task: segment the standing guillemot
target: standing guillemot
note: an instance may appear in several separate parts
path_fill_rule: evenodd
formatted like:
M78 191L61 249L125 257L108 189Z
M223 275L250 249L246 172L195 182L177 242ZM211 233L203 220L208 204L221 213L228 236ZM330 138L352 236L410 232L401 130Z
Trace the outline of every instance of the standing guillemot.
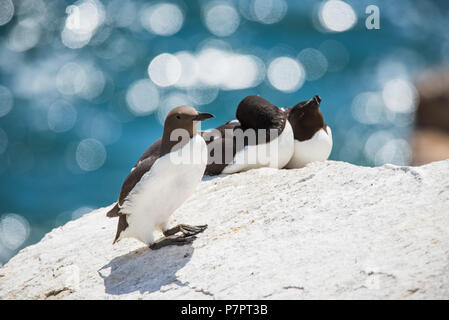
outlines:
M163 137L152 145L139 160L126 179L122 187L117 204L107 213L108 217L119 217L117 231L114 243L126 237L133 237L149 245L151 249L158 249L167 245L183 245L191 242L197 237L193 236L205 230L208 225L200 226L178 225L170 229L167 228L167 221L170 216L194 191L203 176L207 162L207 147L203 138L197 133L198 122L214 117L207 113L200 113L192 107L186 106L179 106L170 111L164 123ZM154 243L153 233L154 228L159 228L165 236ZM188 155L190 159L180 159L179 155ZM182 236L175 236L177 232L182 232Z
M300 102L292 108L285 108L284 110L293 129L294 137L294 153L286 167L289 168L301 168L311 162L318 161L323 161L327 159L331 152L333 143L332 138L332 133L330 127L326 125L322 114L319 108L322 99L316 94L312 99L306 101Z
M257 96L246 96L239 104L236 113L237 120L230 121L213 130L200 132L208 145L209 159L205 174L210 175L227 174L239 172L255 168L268 167L283 168L289 161L293 153L293 130L287 119L287 114L280 109L261 97Z

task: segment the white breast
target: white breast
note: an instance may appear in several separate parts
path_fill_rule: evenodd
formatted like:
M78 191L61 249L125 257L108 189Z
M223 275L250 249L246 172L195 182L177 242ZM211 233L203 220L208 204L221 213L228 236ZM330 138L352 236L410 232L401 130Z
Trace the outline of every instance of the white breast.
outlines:
M178 152L178 154L190 154L196 156L189 159L183 158L184 161L180 163L179 157L173 157L173 153L167 154L155 161L150 171L146 173L133 189L125 200L120 211L127 214L128 228L123 231L120 238L129 237L134 237L147 244L151 244L154 240L153 235L154 228L166 224L171 214L194 192L204 173L207 161L207 148L204 139L197 134L185 145Z
M288 121L287 122L284 129L279 136L268 143L248 146L237 152L233 159L232 163L225 167L222 173L229 174L244 171L251 169L263 167L282 168L289 162L293 154L293 145L294 139L292 127Z
M294 141L294 151L293 155L291 159L287 165L287 168L300 168L305 166L310 162L327 160L331 152L333 143L332 138L332 133L330 127L327 127L327 132L323 129L316 132L312 138L306 141Z

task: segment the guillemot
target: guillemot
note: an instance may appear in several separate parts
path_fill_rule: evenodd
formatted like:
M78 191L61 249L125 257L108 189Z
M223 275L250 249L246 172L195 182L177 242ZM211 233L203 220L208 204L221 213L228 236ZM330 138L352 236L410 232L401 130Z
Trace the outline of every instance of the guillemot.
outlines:
M192 226L181 224L169 229L167 227L168 218L194 191L203 176L207 162L207 147L205 141L198 133L197 127L199 122L214 117L208 113L200 113L191 106L179 106L170 111L165 120L162 138L155 142L142 156L131 171L123 184L117 204L107 213L107 217L119 217L118 225L114 243L126 237L133 237L149 245L151 249L157 249L169 245L183 245L191 242L195 239L195 235L205 230L208 225ZM164 237L155 242L153 234L154 229L159 229L163 232ZM176 235L179 231L183 235Z
M293 153L293 131L286 114L280 109L262 97L253 95L245 97L239 104L236 113L236 120L229 121L215 129L201 132L201 134L206 141L208 147L209 159L205 174L211 176L221 174L227 174L239 172L255 168L266 167L282 168L288 163Z
M317 94L312 99L300 102L291 108L285 108L284 111L288 116L288 120L293 128L294 140L294 153L287 165L286 168L301 168L311 162L318 161L323 161L327 159L331 153L333 142L331 129L325 122L319 107L322 100Z

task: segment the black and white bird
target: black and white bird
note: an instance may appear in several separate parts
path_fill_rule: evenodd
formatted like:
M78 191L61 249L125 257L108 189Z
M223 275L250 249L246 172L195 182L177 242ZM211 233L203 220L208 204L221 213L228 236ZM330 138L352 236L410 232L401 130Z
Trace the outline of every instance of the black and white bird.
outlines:
M200 132L208 145L209 160L205 174L211 176L221 174L230 174L256 168L265 167L283 168L289 161L293 153L293 130L287 118L287 114L260 96L246 96L239 104L236 113L237 120L230 121L213 130ZM248 134L252 132L256 134Z
M286 167L289 168L300 168L305 166L309 163L316 161L322 161L327 160L332 150L333 142L331 128L327 126L320 110L321 98L316 94L312 99L300 102L293 107L283 109L288 116L288 120L292 127L294 138L294 151L292 156Z
M162 138L155 142L142 156L131 171L123 184L117 204L107 213L107 217L119 217L116 235L114 243L126 237L133 237L145 243L153 249L158 249L167 245L183 245L191 242L195 239L195 235L205 230L207 225L200 226L178 225L169 229L167 223L170 216L194 191L203 176L207 162L207 147L203 138L199 135L197 130L199 122L214 117L208 113L200 113L191 106L179 106L170 111L165 120ZM165 236L155 242L153 234L154 229L160 229ZM187 139L174 139L172 135L183 130L187 134ZM194 155L186 160L184 156L179 155ZM183 235L176 235L179 231Z

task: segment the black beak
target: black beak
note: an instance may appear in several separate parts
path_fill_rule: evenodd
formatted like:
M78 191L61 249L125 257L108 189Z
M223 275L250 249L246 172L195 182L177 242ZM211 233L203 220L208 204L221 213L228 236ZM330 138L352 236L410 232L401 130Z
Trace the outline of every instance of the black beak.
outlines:
M198 113L198 115L192 120L199 121L203 121L211 118L215 118L213 117L215 116L209 113Z
M318 108L319 107L322 100L318 95L316 95L306 103L305 107L316 108Z

